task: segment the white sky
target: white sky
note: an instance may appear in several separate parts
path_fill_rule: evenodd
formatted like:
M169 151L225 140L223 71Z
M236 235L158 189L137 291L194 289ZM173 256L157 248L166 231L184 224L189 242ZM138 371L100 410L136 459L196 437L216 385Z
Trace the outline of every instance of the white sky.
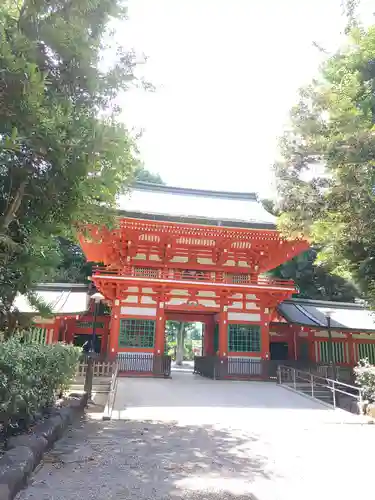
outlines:
M139 143L142 158L148 170L160 173L166 183L179 186L240 191L254 191L266 196L272 193L272 174L270 168L277 155L277 140L282 133L289 109L295 101L297 89L315 74L323 55L311 44L314 40L330 51L338 47L343 24L340 0L128 0L129 19L118 28L117 36L124 45L148 56L148 62L138 70L138 75L143 76L157 87L152 94L138 89L127 92L122 101L124 107L123 120L129 127L145 131Z

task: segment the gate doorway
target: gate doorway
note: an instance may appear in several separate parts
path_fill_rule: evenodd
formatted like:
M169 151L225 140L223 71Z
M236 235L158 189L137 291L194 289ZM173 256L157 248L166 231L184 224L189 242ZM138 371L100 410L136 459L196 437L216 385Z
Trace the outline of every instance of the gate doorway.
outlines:
M194 372L194 358L209 354L213 354L214 334L214 313L205 314L200 311L166 311L165 352L172 357L172 369Z
M271 360L284 361L288 359L288 343L282 342L270 342L270 358Z

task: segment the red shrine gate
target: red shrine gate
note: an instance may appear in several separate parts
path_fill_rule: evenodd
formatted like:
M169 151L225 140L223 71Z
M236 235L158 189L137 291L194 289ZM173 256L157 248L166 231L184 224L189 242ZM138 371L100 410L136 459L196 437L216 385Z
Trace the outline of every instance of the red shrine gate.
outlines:
M92 280L111 306L110 332L107 353L120 359L126 353L145 353L150 357L165 354L165 322L177 314L189 315L190 321L204 321L205 327L204 354L239 358L250 357L267 361L270 352L269 327L278 304L296 292L293 282L267 279L263 274L306 249L308 245L303 241L288 241L281 236L271 223L265 224L239 220L219 222L212 217L209 221L200 214L194 215L194 224L191 216L151 215L152 194L173 197L167 203L169 212L176 209L176 204L184 196L185 211L192 211L198 202L214 202L214 212L219 212L224 199L228 210L229 202L242 203L241 208L245 209L244 200L248 203L247 209L255 208L267 214L252 195L236 193L221 193L148 185L137 186L138 191L147 191L147 207L137 211L130 207L116 229L89 227L81 238L81 245L89 261L102 262L104 266L94 272Z

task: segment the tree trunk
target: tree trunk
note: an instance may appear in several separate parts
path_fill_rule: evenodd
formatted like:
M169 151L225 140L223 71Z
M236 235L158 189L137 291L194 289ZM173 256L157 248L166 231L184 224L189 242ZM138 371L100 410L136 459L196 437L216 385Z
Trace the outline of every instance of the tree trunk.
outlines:
M177 334L177 338L176 359L176 365L181 366L183 362L184 346L184 336L185 326L183 322L181 322Z

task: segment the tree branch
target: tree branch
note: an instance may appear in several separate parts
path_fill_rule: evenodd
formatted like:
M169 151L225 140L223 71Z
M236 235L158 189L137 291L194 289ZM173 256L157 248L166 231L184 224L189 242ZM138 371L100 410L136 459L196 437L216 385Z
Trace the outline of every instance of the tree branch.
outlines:
M2 232L6 232L10 224L14 219L21 205L23 198L25 194L26 187L28 183L28 179L24 179L20 184L16 192L14 197L7 210L3 217L1 218L0 229Z

